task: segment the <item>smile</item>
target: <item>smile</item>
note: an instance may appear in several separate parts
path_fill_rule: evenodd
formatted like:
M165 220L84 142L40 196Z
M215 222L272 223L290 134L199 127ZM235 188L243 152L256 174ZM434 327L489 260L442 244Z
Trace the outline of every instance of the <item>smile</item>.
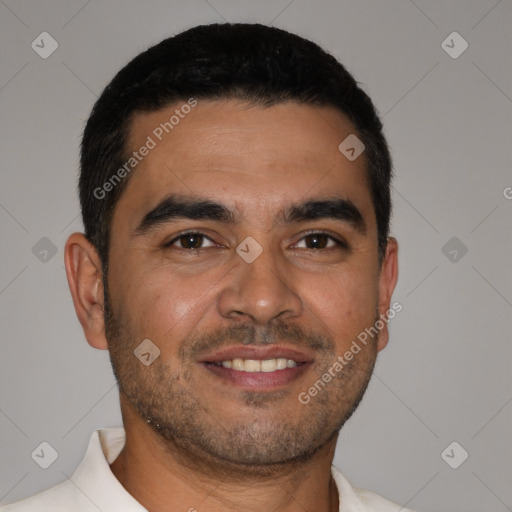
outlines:
M230 359L220 362L210 363L237 371L250 372L265 372L265 373L283 370L287 368L293 368L297 367L298 363L292 359L278 358L261 360L253 359L245 359L238 358L234 359Z

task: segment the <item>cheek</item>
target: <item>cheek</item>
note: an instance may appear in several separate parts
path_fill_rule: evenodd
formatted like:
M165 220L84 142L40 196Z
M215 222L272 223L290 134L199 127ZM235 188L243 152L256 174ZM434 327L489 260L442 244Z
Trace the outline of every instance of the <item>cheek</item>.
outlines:
M327 327L334 339L348 341L355 337L366 327L374 322L378 300L378 283L374 276L367 271L359 272L347 269L328 274L321 279L304 279L302 296L309 310L322 321L323 325Z
M139 336L146 337L153 340L163 352L175 352L178 348L178 343L173 344L172 341L185 339L193 330L205 309L212 300L212 285L199 278L181 278L174 272L163 269L154 269L150 272L141 273L129 283L125 283L121 292L125 297L126 310L124 316L129 315L129 323Z

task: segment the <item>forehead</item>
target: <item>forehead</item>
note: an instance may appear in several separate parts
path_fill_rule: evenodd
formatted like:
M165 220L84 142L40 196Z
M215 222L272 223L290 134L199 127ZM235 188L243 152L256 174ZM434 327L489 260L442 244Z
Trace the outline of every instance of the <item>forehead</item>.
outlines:
M354 127L344 115L335 109L298 104L294 102L281 103L268 107L256 106L234 100L199 100L193 107L185 100L151 113L138 113L133 117L127 145L128 156L145 146L151 148L138 163L116 209L148 209L169 193L181 193L214 198L240 210L265 205L265 209L279 209L283 203L305 198L309 194L316 197L338 193L358 203L362 209L371 208L364 155L351 162L337 148L347 136L355 133Z

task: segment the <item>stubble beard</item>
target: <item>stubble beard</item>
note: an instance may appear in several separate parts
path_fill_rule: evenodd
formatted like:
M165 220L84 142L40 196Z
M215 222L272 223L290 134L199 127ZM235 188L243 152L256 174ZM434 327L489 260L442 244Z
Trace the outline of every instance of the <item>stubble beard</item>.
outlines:
M267 418L266 411L272 408L278 409L282 396L279 392L267 394L249 392L243 393L243 403L238 406L253 409L252 421L229 418L225 424L215 410L215 404L207 403L194 393L189 372L171 368L160 357L148 366L143 365L132 353L141 340L136 340L122 319L113 313L110 295L105 282L105 325L111 362L122 398L158 435L162 446L185 463L196 465L206 462L210 468L215 465L222 471L233 474L240 470L257 475L271 475L284 466L295 466L311 459L318 451L337 438L338 432L357 408L367 388L376 361L376 349L368 344L365 355L359 354L339 372L308 404L301 404L295 396L298 415L294 418L281 417L274 412ZM302 333L303 342L321 345L325 348L314 382L329 370L334 360L333 341L324 338L310 337ZM200 341L202 345L208 344L209 335L202 335ZM239 331L234 330L230 339L236 341Z

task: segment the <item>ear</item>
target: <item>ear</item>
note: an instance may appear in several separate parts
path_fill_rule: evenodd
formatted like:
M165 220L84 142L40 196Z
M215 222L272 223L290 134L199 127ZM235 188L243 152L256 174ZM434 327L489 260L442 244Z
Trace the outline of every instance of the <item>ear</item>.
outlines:
M380 329L377 344L378 351L385 348L389 340L389 334L387 322L387 313L389 310L393 291L394 291L398 277L398 245L397 240L393 237L389 237L387 242L386 253L381 266L379 278L379 319L384 319L384 327Z
M68 239L65 246L65 264L67 278L77 316L82 326L86 339L91 346L98 349L108 349L105 331L103 300L104 302L103 291L101 261L95 247L87 239L83 233L74 233Z

